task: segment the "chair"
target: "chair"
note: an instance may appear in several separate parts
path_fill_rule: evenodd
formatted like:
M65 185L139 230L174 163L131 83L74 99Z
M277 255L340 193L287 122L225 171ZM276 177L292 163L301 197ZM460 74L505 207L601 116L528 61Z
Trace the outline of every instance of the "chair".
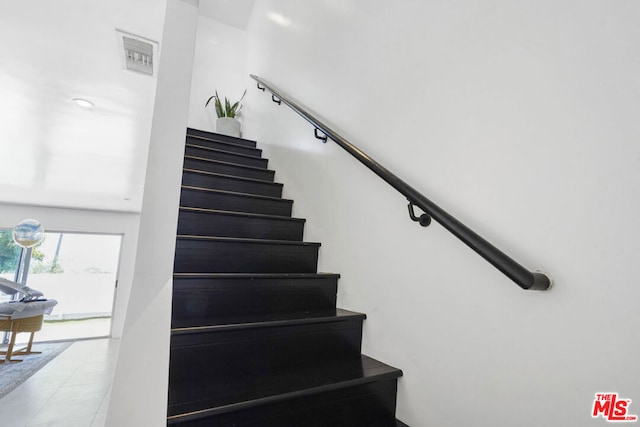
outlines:
M0 314L0 331L10 332L11 334L9 345L6 351L0 351L0 355L5 355L4 361L0 359L0 363L11 362L21 362L23 359L13 359L13 356L19 356L33 354L39 354L42 352L32 351L32 346L35 332L41 330L43 322L43 314L15 319L10 316ZM23 333L26 332L30 332L30 338L26 347L14 351L16 337L18 333Z

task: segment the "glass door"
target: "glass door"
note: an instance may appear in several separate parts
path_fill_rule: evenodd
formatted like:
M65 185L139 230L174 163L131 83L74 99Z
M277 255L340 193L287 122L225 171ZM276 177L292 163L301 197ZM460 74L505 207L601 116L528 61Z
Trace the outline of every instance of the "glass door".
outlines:
M110 336L111 319L114 300L122 236L59 232L46 232L44 241L37 246L28 250L23 250L13 242L12 230L0 230L0 276L12 280L24 283L31 288L42 292L45 298L58 300L57 304L50 315L45 315L42 330L36 333L34 341L62 340ZM0 302L10 301L12 296L0 293ZM20 276L18 270L24 270Z
M58 232L45 232L45 241L34 250L29 267L27 285L44 293L45 297L57 300L58 304L50 315L45 316L43 329L35 335L35 341L59 340L110 336L111 320L118 269L121 241L121 235L104 235Z

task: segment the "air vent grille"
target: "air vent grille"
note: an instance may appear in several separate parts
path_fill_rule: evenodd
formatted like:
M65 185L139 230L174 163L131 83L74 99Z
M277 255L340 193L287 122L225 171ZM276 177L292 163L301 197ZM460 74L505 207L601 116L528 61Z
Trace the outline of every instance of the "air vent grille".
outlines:
M129 33L120 30L116 30L120 52L122 52L123 64L124 69L149 75L154 76L156 72L159 46L157 42Z
M153 75L153 45L140 40L134 39L129 37L123 36L123 42L125 53L126 66L128 70L138 71L146 74Z

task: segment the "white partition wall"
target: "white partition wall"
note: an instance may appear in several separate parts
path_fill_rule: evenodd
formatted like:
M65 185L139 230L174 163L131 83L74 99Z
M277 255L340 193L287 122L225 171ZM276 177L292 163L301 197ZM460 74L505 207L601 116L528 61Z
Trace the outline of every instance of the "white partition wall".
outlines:
M139 237L133 283L107 417L107 427L161 426L166 424L169 346L173 263L185 134L187 120L198 11L197 1L168 0L160 63L142 210L140 220Z

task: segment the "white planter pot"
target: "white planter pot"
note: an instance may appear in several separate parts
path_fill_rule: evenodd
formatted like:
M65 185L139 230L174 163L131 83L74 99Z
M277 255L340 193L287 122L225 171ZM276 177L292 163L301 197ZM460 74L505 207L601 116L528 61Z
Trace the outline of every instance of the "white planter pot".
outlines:
M226 117L222 117L217 119L216 124L216 131L217 133L231 136L236 137L240 137L240 123L237 119L233 118Z

